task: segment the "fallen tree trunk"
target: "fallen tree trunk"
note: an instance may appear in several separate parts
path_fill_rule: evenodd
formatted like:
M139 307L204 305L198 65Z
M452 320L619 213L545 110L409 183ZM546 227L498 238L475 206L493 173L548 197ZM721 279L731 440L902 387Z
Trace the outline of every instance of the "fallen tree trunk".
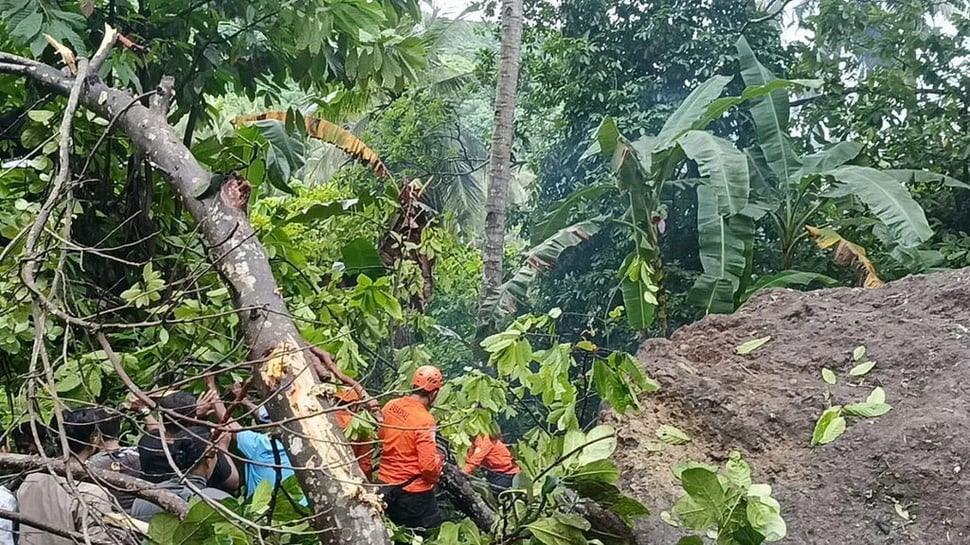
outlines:
M69 473L73 479L97 484L109 489L124 492L138 498L157 504L167 511L183 519L188 511L188 503L174 493L160 487L156 484L123 474L119 472L99 469L83 465L75 461L66 462L62 460L20 454L0 453L0 469L24 472L41 471L49 471L64 477Z
M163 172L176 195L197 224L209 258L232 293L257 377L260 393L269 399L267 407L272 419L283 423L283 440L298 479L315 514L311 521L323 544L351 543L385 544L389 541L381 518L381 500L365 488L363 476L340 428L316 394L316 379L309 369L310 357L284 302L265 252L249 220L246 209L250 188L246 180L230 174L219 188L209 186L214 177L200 165L176 135L163 113L145 108L130 93L108 86L96 76L89 77L80 92L80 104L97 115L114 121L156 168ZM48 65L0 52L0 73L19 75L60 94L68 95L75 79ZM159 95L170 93L170 88L159 87Z
M497 515L472 486L470 479L453 464L445 463L439 485L448 493L456 507L470 518L482 532L490 531Z

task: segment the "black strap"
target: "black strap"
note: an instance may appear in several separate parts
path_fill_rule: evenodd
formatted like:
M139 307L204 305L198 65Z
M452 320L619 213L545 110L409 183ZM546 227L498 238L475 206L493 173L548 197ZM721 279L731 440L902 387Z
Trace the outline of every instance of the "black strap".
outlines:
M275 482L274 489L275 489L281 486L282 478L282 466L281 455L279 450L278 441L274 438L270 437L270 440L274 458Z

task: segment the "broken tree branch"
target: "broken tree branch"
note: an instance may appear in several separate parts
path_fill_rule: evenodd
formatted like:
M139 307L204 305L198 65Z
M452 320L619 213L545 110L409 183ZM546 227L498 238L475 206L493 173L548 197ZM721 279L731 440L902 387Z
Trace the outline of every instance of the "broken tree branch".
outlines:
M381 516L382 504L378 496L369 491L342 432L332 415L325 414L330 407L316 397L318 383L308 368L311 359L282 298L265 251L258 240L246 212L250 187L247 181L231 174L220 189L210 188L211 173L205 170L176 136L172 127L160 116L140 104L131 105L131 95L91 75L80 91L80 104L106 120L118 116L117 125L164 175L182 204L196 222L212 262L232 294L235 309L250 309L239 312L240 324L254 364L257 385L272 418L281 424L285 446L298 478L316 516L311 520L324 544L362 543L383 545L389 542ZM0 54L0 72L20 74L62 95L69 94L76 81L54 68L5 53ZM73 324L98 330L97 324ZM53 313L64 320L64 313Z
M119 472L98 469L83 465L72 460L68 462L37 456L4 453L0 455L0 469L27 471L46 470L64 476L70 473L75 479L105 486L157 504L167 511L183 519L188 511L188 504L178 496L171 492L161 488L156 484L132 477Z

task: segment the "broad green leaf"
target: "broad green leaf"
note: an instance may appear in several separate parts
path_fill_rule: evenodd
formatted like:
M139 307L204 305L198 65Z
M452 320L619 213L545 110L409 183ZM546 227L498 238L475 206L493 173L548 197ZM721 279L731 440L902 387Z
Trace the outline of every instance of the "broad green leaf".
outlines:
M567 525L552 517L545 517L525 526L537 541L545 545L582 545L587 543L582 530L573 526Z
M694 535L682 537L678 540L676 545L705 545L701 537Z
M906 189L897 179L873 168L857 166L845 166L826 172L844 186L844 193L853 194L865 203L875 216L883 222L898 243L905 247L916 247L930 239L934 234L927 221L923 210Z
M587 221L580 222L560 230L553 235L527 251L524 256L523 265L513 273L510 279L499 286L495 291L484 298L481 307L481 314L489 325L509 314L514 313L519 303L527 299L529 288L536 277L542 272L555 265L563 251L590 239L600 230L605 220L605 216L600 216Z
M627 520L634 517L649 516L651 512L643 504L636 500L627 496L621 495L611 502L608 509L612 511Z
M961 189L970 189L970 185L955 178L945 175L922 170L896 169L886 169L881 171L905 184L918 183L942 182L944 186Z
M685 133L677 141L684 151L687 157L696 162L701 175L706 177L706 184L713 189L717 197L717 212L724 216L737 214L747 206L749 189L749 178L747 157L730 142L705 131L692 130Z
M575 482L590 481L612 484L616 483L619 479L620 475L619 469L610 460L600 459L582 465L576 469L569 472L567 476L571 480Z
M705 463L689 461L676 464L670 467L672 474L679 480L681 480L683 476L683 472L689 469L698 468L704 469L712 472L717 473L719 469L717 466Z
M786 288L793 285L805 286L815 282L827 287L832 287L840 285L840 281L825 275L817 273L793 270L785 270L772 275L762 276L749 288L745 292L741 298L741 302L747 301L762 290L773 288Z
M43 16L41 12L35 11L22 20L14 27L10 31L10 36L20 38L25 42L36 36L40 32L43 22Z
M784 88L750 101L750 109L756 128L758 143L769 167L780 184L786 184L793 174L801 165L789 141L787 133L790 113L789 94ZM742 78L747 86L765 85L777 78L760 63L745 38L741 36L736 45L738 52Z
M604 425L600 425L595 427L586 434L585 441L585 445L579 455L579 463L585 465L600 460L604 460L610 457L614 452L617 445L614 428Z
M811 444L812 446L823 445L831 442L838 438L846 430L846 424L845 420L842 416L842 406L834 406L825 410L816 423L813 433Z
M823 151L802 157L803 167L793 175L792 183L797 183L802 177L810 175L817 174L837 168L854 159L862 151L862 145L849 141L844 141L836 144Z
M594 132L595 139L593 145L584 153L584 157L599 153L608 157L613 157L621 143L622 136L620 134L615 121L612 117L608 116L602 120L600 124Z
M589 530L591 526L589 521L580 515L570 514L560 512L556 512L552 515L557 521L564 525L579 529L583 531Z
M845 405L843 408L843 412L848 415L864 418L874 418L888 413L891 409L891 405L884 403L864 402Z
M866 346L860 345L853 350L852 357L852 361L859 361L865 356L866 352Z
M285 124L273 119L260 120L252 124L259 129L260 133L270 146L267 151L267 166L270 174L269 181L276 188L289 193L293 192L289 185L291 174L304 165L305 159L305 147L302 139L287 132Z
M764 536L755 530L748 524L744 524L732 532L728 531L723 532L719 531L716 537L720 543L730 543L733 545L761 545L765 540ZM747 513L742 514L738 513L733 517L740 522L747 518ZM735 524L730 527L738 526Z
M746 511L747 519L752 528L764 537L764 541L780 541L787 535L787 526L781 515L781 510L779 502L771 497L771 488L767 485L758 484L751 487L748 492Z
M837 382L837 378L834 372L827 368L822 368L821 373L823 380L827 383L834 386Z
M698 202L697 215L700 259L704 274L696 281L688 296L688 302L703 309L708 313L731 313L735 308L734 294L738 289L747 264L747 250L746 241L753 239L754 233L754 223L748 216L738 215L726 217L718 212L716 191L706 184L697 187Z
M729 455L729 459L725 466L725 475L729 482L733 484L743 491L747 491L752 486L751 471L749 464L745 461L740 453L736 451L732 451Z
M855 366L849 371L848 375L854 377L861 376L865 375L873 369L876 364L876 361L866 361L868 362L863 362Z
M657 431L656 436L662 441L668 444L675 445L682 445L691 441L691 438L683 431L671 425L662 425Z
M647 328L652 325L655 317L656 306L648 302L648 294L652 295L649 290L639 278L632 280L624 273L621 282L621 291L628 322L631 328L638 330L642 330Z
M340 249L346 276L355 277L359 275L365 275L372 280L384 276L385 272L384 264L380 257L376 245L370 240L363 238L356 238Z
M875 387L866 400L867 403L885 403L886 398L884 389L880 387Z
M263 513L268 507L273 494L273 489L272 485L268 479L264 479L257 486L252 496L250 506L250 512L258 515Z
M152 542L161 545L168 545L173 544L173 539L176 529L183 523L177 517L169 513L162 511L153 516L149 524L148 535Z
M812 88L820 86L823 82L817 79L796 79L792 80L780 79L774 79L763 85L755 85L746 87L740 96L725 97L714 100L703 117L694 124L693 129L703 129L712 122L722 117L732 107L754 99L759 98L779 90L796 87L807 87Z
M55 116L55 112L50 110L31 110L27 112L27 117L32 120L41 123L46 124Z
M685 132L693 128L696 122L707 114L710 104L721 95L724 89L733 78L728 76L716 75L697 86L667 119L657 137L657 141L654 149L659 152L669 148L677 138Z
M697 530L705 530L717 523L730 508L727 496L721 484L717 473L703 468L691 468L683 471L681 478L681 483L687 495L676 503L673 510L687 528Z
M357 204L360 199L354 198L347 200L313 204L299 213L287 218L287 223L306 223L323 220L333 217L348 214Z
M766 336L760 338L748 341L738 346L735 351L738 355L746 355L762 347L771 340L771 336Z
M573 192L569 197L553 206L552 210L545 215L536 225L531 241L536 244L552 236L561 229L568 226L574 214L584 209L591 202L608 193L616 191L615 184L600 183L583 187Z

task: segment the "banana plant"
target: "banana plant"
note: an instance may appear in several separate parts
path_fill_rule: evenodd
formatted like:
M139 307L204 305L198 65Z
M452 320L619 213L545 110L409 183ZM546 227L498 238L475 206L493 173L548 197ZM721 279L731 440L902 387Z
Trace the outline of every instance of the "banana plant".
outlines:
M790 269L797 244L810 235L807 227L822 206L840 199L859 199L888 230L894 242L903 248L914 248L930 239L933 234L922 209L909 193L902 181L904 177L933 178L933 173L876 169L851 163L857 162L862 146L850 141L841 142L819 152L803 156L795 154L787 131L790 113L789 95L786 89L782 88L749 102L749 110L757 132L757 144L747 151L754 176L764 181L758 192L763 202L771 204L768 213L781 245L782 269ZM747 85L765 85L777 79L759 61L742 36L737 43L737 48L742 77Z
M599 153L609 158L616 175L615 191L629 202L624 216L616 220L628 228L635 246L620 268L620 288L628 321L634 329L647 329L658 317L661 331L665 329L662 282L663 273L659 242L667 218L660 197L665 185L682 177L689 161L694 163L700 176L697 187L699 202L698 221L711 236L701 240L701 259L704 269L692 296L704 307L714 306L719 300L728 300L733 311L734 294L741 288L741 280L749 270L753 245L754 224L766 211L765 203L752 198L752 177L748 157L731 142L704 129L734 106L769 95L777 90L795 86L815 86L817 82L809 80L773 80L747 87L740 96L720 97L733 77L717 75L699 85L667 120L658 135L645 137L632 142L621 135L612 119L606 118L596 132L596 140L588 153ZM563 214L558 208L551 216ZM574 205L567 199L563 206Z
M721 96L732 77L718 75L700 84L669 117L658 134L631 141L621 134L614 120L607 116L594 132L594 142L584 156L601 155L609 159L616 178L611 182L592 185L579 189L553 209L538 226L539 238L556 236L590 202L606 196L623 199L627 206L622 216L608 219L627 228L635 247L626 257L619 271L619 286L628 323L635 329L644 330L659 320L661 330L665 330L663 273L659 242L666 220L666 211L659 198L666 184L681 177L688 161L694 161L701 176L698 190L705 200L707 218L712 224L737 231L734 235L722 237L721 241L727 243L737 240L748 231L753 232L753 224L764 212L764 207L750 200L751 182L748 158L732 143L705 130L712 121L719 119L732 107L783 88L817 84L809 80L773 80L763 85L750 86L739 96ZM713 293L735 293L747 262L731 263L717 276L712 274L701 279L710 285ZM701 253L706 271L728 262L717 257L725 253L713 244Z

